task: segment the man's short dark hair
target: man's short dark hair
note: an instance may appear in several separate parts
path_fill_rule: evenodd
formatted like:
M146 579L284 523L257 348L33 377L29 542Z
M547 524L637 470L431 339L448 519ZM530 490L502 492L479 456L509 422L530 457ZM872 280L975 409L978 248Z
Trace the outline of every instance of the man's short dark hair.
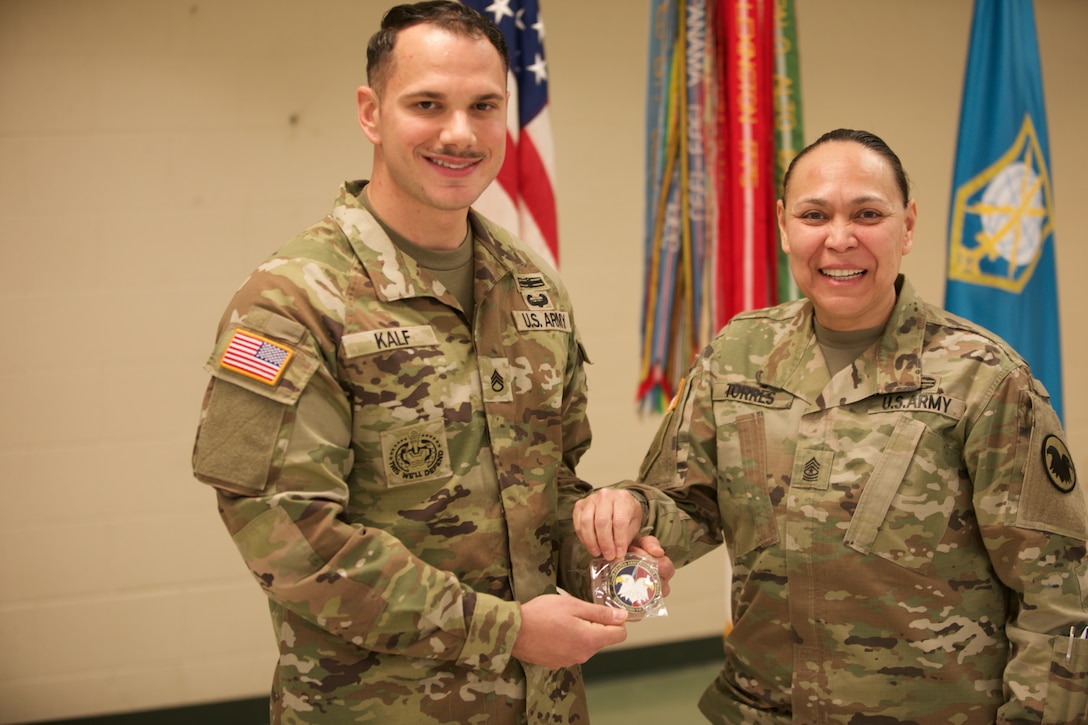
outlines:
M451 0L429 0L422 2L398 5L388 10L383 17L380 30L371 37L367 47L367 84L380 93L391 72L392 54L397 36L401 30L420 24L430 24L452 33L476 39L485 38L496 48L502 61L504 72L509 72L508 47L501 30L485 16L465 4Z

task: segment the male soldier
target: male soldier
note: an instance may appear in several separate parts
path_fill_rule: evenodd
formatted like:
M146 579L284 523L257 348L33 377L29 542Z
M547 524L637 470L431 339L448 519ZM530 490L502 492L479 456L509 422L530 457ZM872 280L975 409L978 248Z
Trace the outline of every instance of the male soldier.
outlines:
M232 299L222 319L194 453L194 475L217 489L220 512L241 554L268 596L280 652L271 699L272 723L463 723L586 722L588 718L579 665L603 646L624 640L624 612L556 593L561 546L574 535L569 518L574 501L590 489L573 470L590 443L582 352L567 294L554 274L510 234L468 209L501 168L506 141L507 53L503 36L487 19L458 2L428 2L391 8L367 47L368 85L357 90L359 124L375 148L371 179L344 183L330 215L291 241L256 270Z

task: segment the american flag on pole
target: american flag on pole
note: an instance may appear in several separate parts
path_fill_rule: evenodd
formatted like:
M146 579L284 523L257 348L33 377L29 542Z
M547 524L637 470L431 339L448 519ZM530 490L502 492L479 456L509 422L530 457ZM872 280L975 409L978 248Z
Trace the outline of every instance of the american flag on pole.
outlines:
M275 385L278 381L293 354L292 350L260 336L239 329L234 331L233 335L220 359L220 366L232 370L269 385Z
M514 233L557 269L558 263L558 231L554 190L554 157L548 103L547 68L543 46L544 30L537 0L462 0L467 5L490 18L502 31L510 50L510 68L506 158L498 176L474 205L475 209Z

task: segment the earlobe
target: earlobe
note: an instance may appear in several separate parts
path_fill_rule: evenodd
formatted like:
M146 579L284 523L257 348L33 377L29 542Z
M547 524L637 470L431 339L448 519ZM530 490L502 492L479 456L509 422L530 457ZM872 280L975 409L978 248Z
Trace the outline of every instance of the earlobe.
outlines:
M378 129L378 123L380 111L378 99L373 89L367 86L360 86L357 90L357 109L359 125L370 141L376 144L380 142L380 135Z
M913 237L917 215L917 208L915 200L911 199L908 204L905 222L905 232L902 247L902 255L906 255L911 251L913 244Z

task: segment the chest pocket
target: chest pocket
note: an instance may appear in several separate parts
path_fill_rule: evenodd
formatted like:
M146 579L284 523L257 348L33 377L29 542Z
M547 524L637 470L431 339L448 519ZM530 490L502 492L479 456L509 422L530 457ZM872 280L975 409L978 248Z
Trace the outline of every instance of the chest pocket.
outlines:
M356 411L356 428L375 431L408 425L427 419L442 418L445 405L450 403L450 378L453 372L433 329L427 325L367 331L345 335L343 339L346 379L352 390Z
M919 569L930 565L947 528L958 485L954 478L950 481L941 477L943 468L950 468L954 477L956 466L934 465L932 471L923 471L916 459L916 453L928 429L922 420L905 415L899 418L862 491L844 539L845 544L863 554L871 553L910 569ZM945 448L942 443L935 441L938 450Z
M422 484L431 488L449 479L452 475L447 412L460 406L452 397L454 371L431 326L416 326L358 332L343 336L345 383L350 386L353 402L353 441L357 471L366 474L356 477L359 489L380 491Z

